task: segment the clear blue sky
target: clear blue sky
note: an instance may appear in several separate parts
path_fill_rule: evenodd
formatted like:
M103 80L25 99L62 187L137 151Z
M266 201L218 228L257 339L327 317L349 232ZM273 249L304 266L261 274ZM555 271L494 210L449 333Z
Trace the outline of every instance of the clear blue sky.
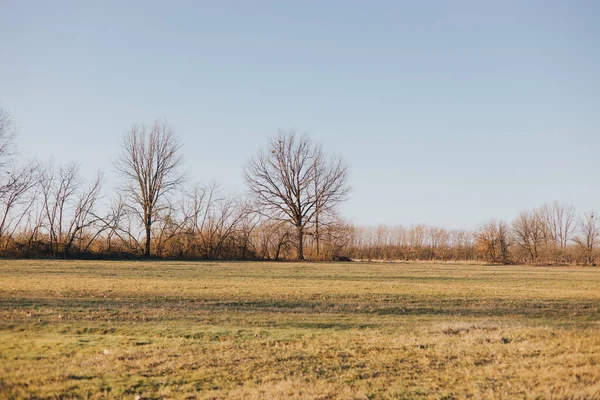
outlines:
M186 169L194 181L219 181L228 191L243 192L242 164L281 127L306 131L329 151L342 155L350 164L353 194L343 209L344 215L362 224L396 224L429 223L446 227L471 228L491 217L511 220L521 210L555 200L571 202L581 211L600 207L600 2L596 1L268 1L238 2L164 1L0 1L0 105L12 113L20 129L21 156L79 162L88 177L97 169L106 170L109 187L115 182L111 160L115 158L124 132L135 122L150 122L155 118L167 118L185 144Z

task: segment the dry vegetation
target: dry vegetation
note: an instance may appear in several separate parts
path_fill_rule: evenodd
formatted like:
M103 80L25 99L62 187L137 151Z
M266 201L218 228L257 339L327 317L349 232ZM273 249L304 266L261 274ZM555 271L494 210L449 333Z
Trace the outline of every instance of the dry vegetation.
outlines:
M116 187L105 189L101 172L91 182L82 177L78 163L57 165L52 162L41 163L35 160L25 163L16 156L16 128L9 113L0 108L0 258L52 258L129 260L133 259L192 260L197 261L218 260L279 261L284 260L341 261L352 260L452 261L544 265L597 265L600 255L600 220L596 211L578 213L573 205L557 201L523 211L510 223L493 219L484 222L476 230L448 229L424 224L359 226L341 216L339 207L351 191L347 165L341 156L326 152L319 143L313 142L308 136L282 130L244 165L246 194L229 195L216 183L204 185L182 174L183 144L166 121L156 121L150 125L133 125L123 139L121 151L114 164L122 179Z
M306 264L302 263L196 263L44 261L2 261L0 271L0 398L195 398L591 398L600 398L600 270L590 268L377 263Z

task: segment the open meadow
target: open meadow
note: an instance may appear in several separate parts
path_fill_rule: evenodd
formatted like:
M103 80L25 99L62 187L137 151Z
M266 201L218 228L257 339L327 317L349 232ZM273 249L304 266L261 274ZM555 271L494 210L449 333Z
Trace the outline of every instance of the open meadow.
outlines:
M600 268L584 268L407 263L270 263L47 261L0 261L0 398L222 398L438 398L564 398L585 399L600 398Z

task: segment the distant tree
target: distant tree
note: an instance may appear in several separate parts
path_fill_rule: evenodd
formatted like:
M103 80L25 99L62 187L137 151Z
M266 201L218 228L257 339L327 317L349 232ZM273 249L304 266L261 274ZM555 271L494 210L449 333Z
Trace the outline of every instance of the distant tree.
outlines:
M556 259L564 258L567 252L567 247L573 236L577 227L576 214L575 208L572 205L555 201L551 204L544 204L540 211L546 227L545 231L547 239L555 251Z
M452 231L453 254L453 258L455 261L460 259L469 260L473 258L475 252L474 249L474 241L476 241L476 233L472 232L462 229Z
M354 233L354 228L351 222L338 218L322 225L322 231L323 247L321 251L321 258L342 260L347 259L349 255L348 252Z
M332 210L347 197L349 191L347 166L341 158L324 154L320 146L316 145L306 136L298 136L293 132L280 132L277 137L270 140L266 151L262 150L244 167L245 179L249 190L255 200L258 212L273 220L286 221L295 226L296 236L297 260L304 260L303 239L307 225L314 223L318 215Z
M509 263L510 259L509 249L510 245L510 238L508 225L502 221L490 220L482 225L479 229L476 235L477 243L480 251L487 260L495 263L496 262Z
M434 260L437 256L441 255L442 251L445 246L448 239L447 232L443 228L439 228L434 226L428 226L427 229L427 237L429 244L429 254L428 256L430 260Z
M498 225L496 220L492 220L485 223L477 230L477 244L480 252L485 259L493 263L498 262L499 248L499 240Z
M206 258L215 259L222 258L228 244L241 229L242 222L248 214L249 210L241 199L230 196L223 196L219 195L206 209L204 226L200 236L203 253Z
M512 225L514 238L519 247L528 254L530 262L534 263L537 261L542 245L546 239L545 230L545 226L542 213L538 209L534 209L533 211L522 211Z
M512 238L510 234L510 229L507 223L503 221L498 221L498 241L500 249L501 262L508 265L511 261L510 253L509 249L512 244Z
M600 222L596 212L592 211L583 214L579 221L579 234L574 240L583 252L587 264L595 265L595 255L594 253L600 241Z
M214 183L207 186L195 185L190 190L185 192L180 204L182 220L181 227L186 239L186 251L191 255L208 259L221 259L230 257L245 258L250 244L250 236L257 224L245 199L234 196L223 194L218 184Z
M418 260L424 259L423 250L425 246L427 228L428 227L422 224L412 225L408 232L409 254L409 259Z
M183 180L183 175L179 171L182 161L181 144L174 134L170 125L165 122L156 121L149 128L144 125L134 125L124 137L122 145L122 152L114 165L124 179L123 192L129 203L128 209L135 214L144 227L145 237L144 254L148 257L151 253L151 244L152 226L155 220L166 206L164 202L166 195L176 189Z
M83 182L79 175L79 166L75 163L55 168L53 164L47 165L42 171L39 177L39 182L44 214L44 220L43 224L48 232L50 249L53 256L69 253L77 239L81 239L85 229L89 228L101 219L95 215L95 209L99 200L102 183L102 175L98 174L87 188L83 188Z
M259 240L259 254L261 258L265 259L278 261L287 253L290 248L293 248L294 242L293 238L294 236L293 227L289 224L283 221L277 221L265 220L262 224L258 232Z

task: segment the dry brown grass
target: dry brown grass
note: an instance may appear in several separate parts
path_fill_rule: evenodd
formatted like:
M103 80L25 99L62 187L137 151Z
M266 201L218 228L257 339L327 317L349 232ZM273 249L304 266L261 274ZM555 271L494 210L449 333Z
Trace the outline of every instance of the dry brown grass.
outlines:
M600 270L591 268L550 268L506 266L357 263L320 264L280 263L188 263L5 261L0 268L0 398L183 398L483 398L600 398Z

